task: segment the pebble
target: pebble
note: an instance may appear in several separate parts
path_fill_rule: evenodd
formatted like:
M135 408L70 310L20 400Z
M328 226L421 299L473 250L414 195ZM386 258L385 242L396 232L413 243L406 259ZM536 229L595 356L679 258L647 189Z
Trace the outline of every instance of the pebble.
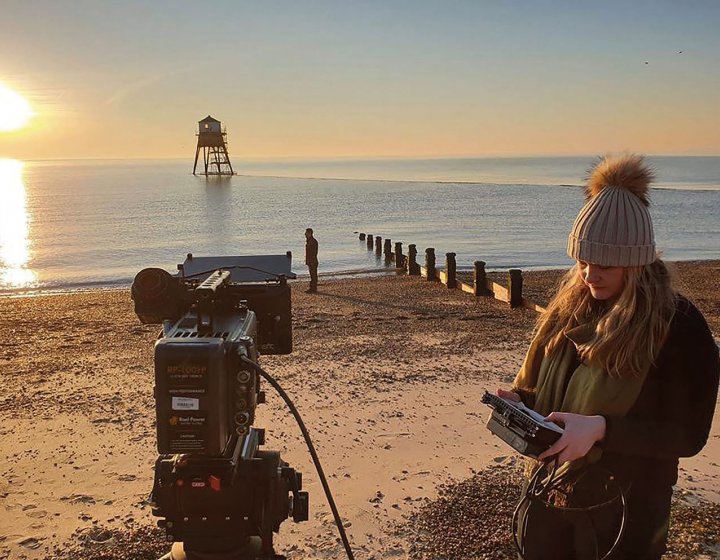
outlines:
M512 514L519 499L522 480L521 467L506 463L486 469L463 481L447 483L439 489L438 498L421 505L398 532L412 544L409 556L415 560L435 560L441 558L485 560L517 559L510 529ZM704 554L714 559L720 539L720 505L705 501L686 491L678 491L673 499L667 556L668 560L700 559Z

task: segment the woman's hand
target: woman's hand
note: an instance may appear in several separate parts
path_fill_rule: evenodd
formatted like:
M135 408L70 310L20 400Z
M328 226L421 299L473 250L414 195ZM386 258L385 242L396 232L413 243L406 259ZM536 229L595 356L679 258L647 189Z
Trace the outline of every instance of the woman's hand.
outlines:
M605 437L606 423L604 416L588 416L570 413L553 412L545 419L564 427L564 434L547 450L538 456L539 462L558 454L558 463L562 464L585 456L596 442L600 441Z
M497 389L496 392L497 396L507 400L511 400L515 402L520 402L521 400L520 396L518 393L501 389Z

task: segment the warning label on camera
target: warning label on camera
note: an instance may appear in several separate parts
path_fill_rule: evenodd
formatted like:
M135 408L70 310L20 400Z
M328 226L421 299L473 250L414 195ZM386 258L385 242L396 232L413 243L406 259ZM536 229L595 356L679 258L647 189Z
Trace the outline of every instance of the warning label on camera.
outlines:
M172 410L199 410L199 399L195 398L179 397L172 397L172 401L171 404Z
M174 414L169 417L170 430L170 446L171 452L180 452L201 451L205 448L206 442L206 425L207 419L204 412L190 412L188 413Z

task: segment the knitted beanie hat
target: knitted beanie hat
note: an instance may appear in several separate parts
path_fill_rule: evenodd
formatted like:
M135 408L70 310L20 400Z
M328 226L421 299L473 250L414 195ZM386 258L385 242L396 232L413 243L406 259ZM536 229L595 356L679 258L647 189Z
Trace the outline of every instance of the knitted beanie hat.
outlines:
M586 191L586 203L577 216L570 234L567 249L568 255L574 259L603 266L642 266L652 263L656 257L653 228L649 210L648 192L650 183L654 178L653 172L644 164L643 156L632 154L609 156L602 159L590 170Z

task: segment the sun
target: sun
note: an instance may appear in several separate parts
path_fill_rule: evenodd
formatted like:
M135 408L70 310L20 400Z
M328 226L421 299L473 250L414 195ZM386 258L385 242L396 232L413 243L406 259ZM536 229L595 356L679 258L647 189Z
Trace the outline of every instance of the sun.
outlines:
M21 96L12 90L0 83L0 132L5 132L19 129L25 126L34 115L29 103Z

